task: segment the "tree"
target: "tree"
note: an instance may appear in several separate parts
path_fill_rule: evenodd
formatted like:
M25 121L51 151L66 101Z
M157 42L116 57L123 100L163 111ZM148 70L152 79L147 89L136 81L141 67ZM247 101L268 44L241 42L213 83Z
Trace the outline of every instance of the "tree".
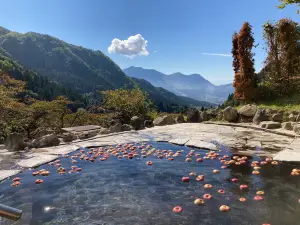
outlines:
M282 3L276 7L278 7L278 8L282 9L286 7L288 5L298 4L295 6L300 7L300 0L278 0ZM297 13L300 14L300 10L297 10Z
M253 56L252 49L254 45L254 40L251 25L247 22L245 22L242 27L238 35L235 33L233 36L232 43L233 65L235 74L234 79L233 86L235 87L235 91L234 95L235 99L246 101L253 101L255 96L256 79L255 75L254 64L254 60Z
M24 105L23 103L19 102L18 95L24 91L24 87L25 83L24 82L13 79L7 74L0 70L0 126L0 139L6 137L9 132L18 130L17 123L18 119L22 116Z
M300 69L300 42L299 44L300 36L300 32L299 25L291 20L285 18L280 20L276 23L267 22L263 27L264 33L263 37L266 42L267 50L268 55L265 61L265 66L264 75L268 85L274 93L282 97L291 95L295 93L300 87L299 79Z
M131 89L133 90L120 89L104 91L100 92L104 95L104 106L108 109L113 110L116 112L116 116L121 119L123 123L128 123L133 116L144 116L149 112L152 102L147 99L147 95L140 89L136 87L137 88Z

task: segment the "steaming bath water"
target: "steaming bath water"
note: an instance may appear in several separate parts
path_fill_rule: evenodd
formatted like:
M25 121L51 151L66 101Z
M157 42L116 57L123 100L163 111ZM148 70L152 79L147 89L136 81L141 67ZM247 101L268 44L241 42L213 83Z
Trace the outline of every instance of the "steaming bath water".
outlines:
M145 158L141 158L141 149L136 150L140 154L132 159L120 158L112 155L104 161L98 160L104 156L99 157L93 162L76 159L78 163L71 163L71 158L61 158L59 163L66 169L66 174L58 175L56 166L44 165L35 170L28 170L19 175L21 184L15 187L11 187L13 177L4 181L0 185L0 203L24 210L22 219L17 223L2 219L0 224L84 224L88 225L97 224L139 224L143 225L150 224L174 225L178 224L229 225L236 224L240 225L247 224L298 225L300 220L300 205L298 201L300 197L300 176L291 176L290 174L295 165L284 164L274 165L270 163L262 166L258 175L252 174L251 161L260 159L253 159L244 165L232 165L225 169L221 169L222 163L217 159L206 159L195 161L199 157L203 158L207 152L195 149L191 162L185 162L190 148L162 143L151 143L153 148L171 150L175 153L178 150L185 150L171 161L166 158L160 159L153 153ZM50 171L49 176L32 176L32 172L44 169ZM204 199L204 204L197 204L193 202L198 198L203 199L204 194L209 194L213 197L208 200ZM264 191L263 200L256 201L257 191ZM73 165L83 169L79 172L68 173ZM220 211L222 205L229 206L231 210L224 212ZM177 205L183 209L180 213L174 213L173 210ZM190 177L190 182L183 182L182 177ZM36 179L44 179L43 183L35 184ZM211 184L213 188L205 189L204 184ZM204 179L196 179L198 175L204 175ZM249 187L241 190L241 184ZM76 151L69 156L73 156L80 151ZM219 152L220 156L229 152ZM148 161L152 161L152 165L147 165ZM221 171L213 174L213 170ZM221 189L225 193L219 193ZM196 157L197 152L201 155Z

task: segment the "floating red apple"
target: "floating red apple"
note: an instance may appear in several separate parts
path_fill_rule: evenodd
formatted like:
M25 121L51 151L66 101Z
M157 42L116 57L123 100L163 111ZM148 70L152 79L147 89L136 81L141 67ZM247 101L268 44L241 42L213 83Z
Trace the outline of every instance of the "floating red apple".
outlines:
M190 180L190 178L188 177L182 177L182 181L185 182L189 182Z
M182 208L183 207L177 206L173 208L173 212L176 213L181 213L182 212Z
M212 195L210 194L204 194L203 197L204 199L208 200L212 199Z
M258 195L254 197L255 202L256 201L259 201L263 200L263 197Z
M236 178L232 178L231 181L234 182L238 182L238 179Z
M38 179L34 182L37 184L39 184L43 183L43 180L42 179Z
M240 186L240 190L244 190L248 189L248 186L244 184L243 184L241 185Z
M219 189L218 192L220 194L225 194L225 190L223 189Z
M238 201L242 202L246 202L248 200L246 198L242 197L238 199L240 200Z

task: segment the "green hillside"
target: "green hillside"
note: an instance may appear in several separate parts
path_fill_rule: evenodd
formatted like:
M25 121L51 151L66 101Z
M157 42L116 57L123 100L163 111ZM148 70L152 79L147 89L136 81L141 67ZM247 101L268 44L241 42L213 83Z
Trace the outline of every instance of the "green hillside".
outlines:
M90 93L94 94L98 91L105 90L123 88L132 88L137 84L147 92L154 103L158 106L173 104L191 106L199 106L210 107L210 103L198 101L183 97L177 96L166 90L155 87L149 83L145 84L145 81L133 79L125 75L123 71L108 57L100 51L95 51L70 44L51 36L32 32L23 34L10 31L0 27L0 53L2 57L6 57L12 60L25 70L35 71L38 75L39 79L47 78L48 86L51 84L53 86L58 85L60 88L53 88L57 91L61 88L64 89L60 92L69 92L80 94ZM39 95L41 91L46 92L51 92L47 88L43 88L38 92L34 91ZM41 94L49 98L56 93L51 94ZM20 76L14 74L15 78L20 79ZM34 87L28 88L33 89Z

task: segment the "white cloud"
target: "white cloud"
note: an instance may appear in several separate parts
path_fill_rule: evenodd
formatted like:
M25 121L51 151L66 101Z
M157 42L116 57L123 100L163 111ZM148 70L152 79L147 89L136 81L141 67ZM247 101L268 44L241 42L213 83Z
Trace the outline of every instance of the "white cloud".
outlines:
M232 55L231 54L227 54L213 53L200 53L203 55L217 56L226 57L231 57Z
M108 48L108 52L111 53L115 53L119 54L132 58L136 57L137 55L144 56L148 56L149 54L148 50L147 49L147 45L148 41L144 39L142 35L140 34L136 34L138 35L131 36L126 40L121 40L116 38L112 40L111 44Z

